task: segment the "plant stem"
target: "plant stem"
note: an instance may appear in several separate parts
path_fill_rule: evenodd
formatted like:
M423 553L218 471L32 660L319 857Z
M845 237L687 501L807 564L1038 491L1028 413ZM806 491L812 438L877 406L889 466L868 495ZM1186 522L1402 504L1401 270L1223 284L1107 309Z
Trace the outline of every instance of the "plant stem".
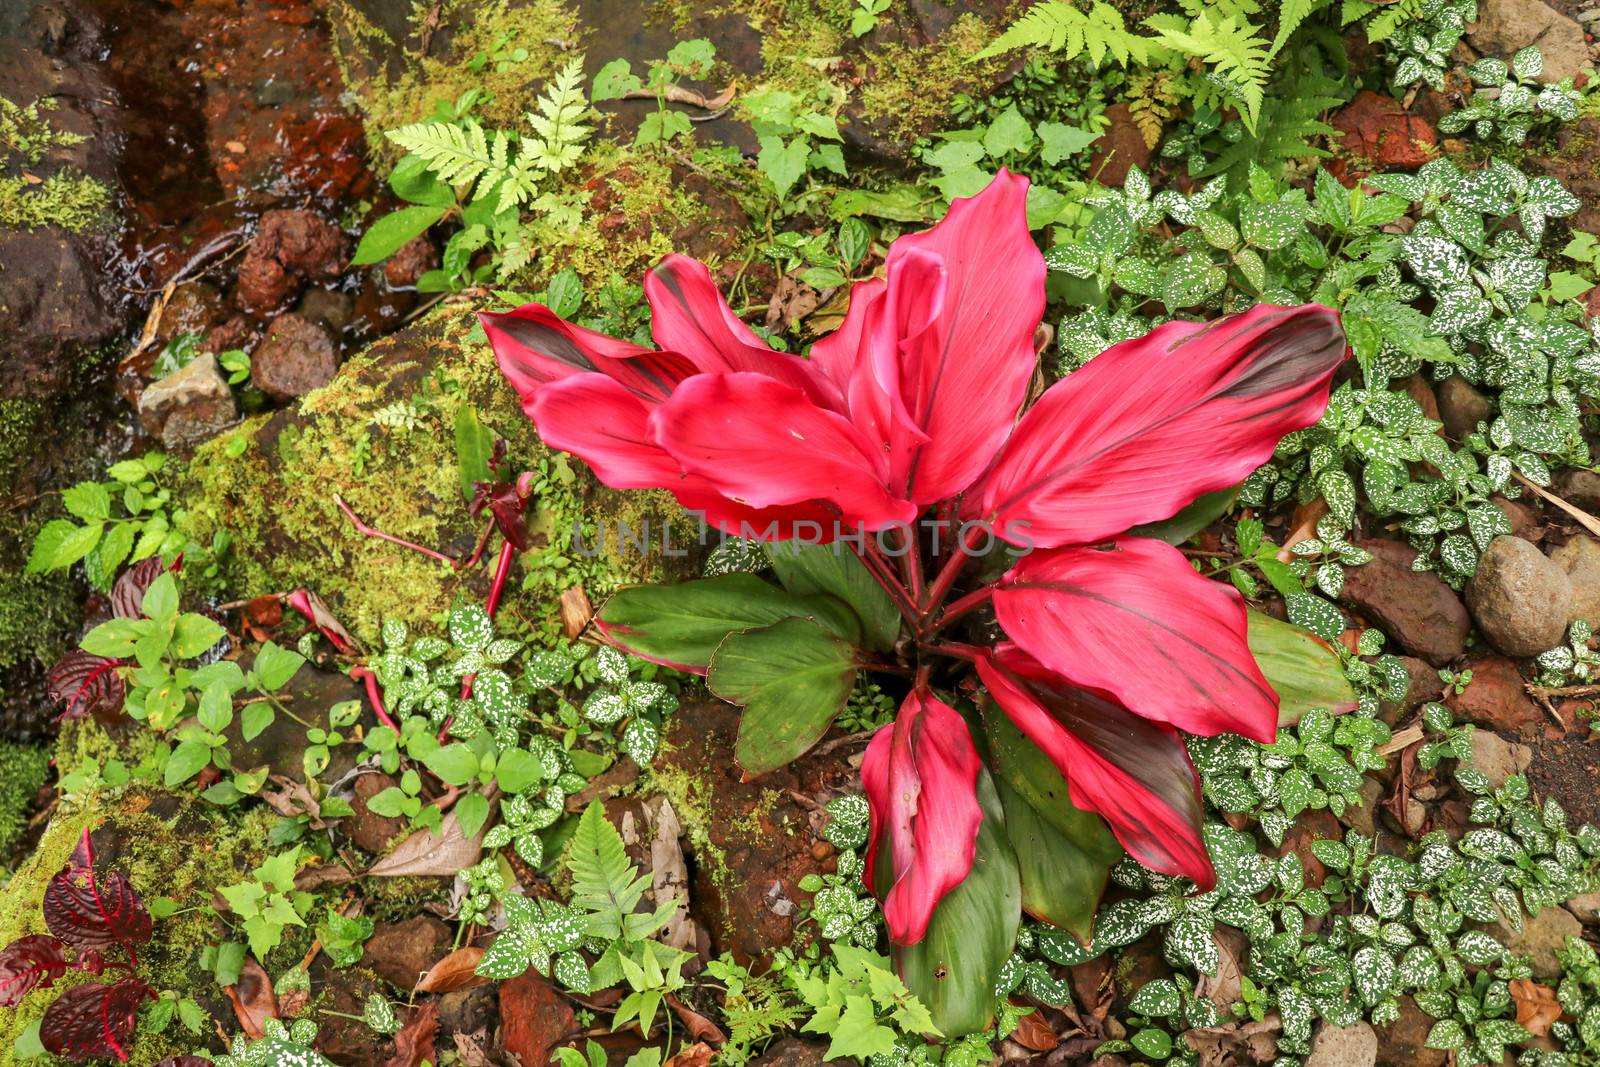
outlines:
M445 554L387 533L365 524L353 511L339 495L335 494L333 498L337 506L356 528L357 532L365 536L389 542L409 549L457 568L458 562Z
M906 550L903 560L903 567L906 575L908 590L913 603L920 608L923 596L924 578L919 544L914 529L908 527L903 533L903 544Z
M957 620L961 616L989 600L994 591L993 585L985 585L957 600L941 613L939 620L923 632L922 637L930 636Z
M377 679L374 673L365 667L352 667L349 672L351 679L364 681L368 697L376 716L382 725L389 727L399 734L401 730L385 709Z
M975 661L984 650L977 646L961 643L947 642L945 643L924 646L927 651L946 655L971 662Z
M915 629L921 621L921 617L903 588L884 567L881 557L871 555L857 548L855 552L870 574L889 595L907 622Z

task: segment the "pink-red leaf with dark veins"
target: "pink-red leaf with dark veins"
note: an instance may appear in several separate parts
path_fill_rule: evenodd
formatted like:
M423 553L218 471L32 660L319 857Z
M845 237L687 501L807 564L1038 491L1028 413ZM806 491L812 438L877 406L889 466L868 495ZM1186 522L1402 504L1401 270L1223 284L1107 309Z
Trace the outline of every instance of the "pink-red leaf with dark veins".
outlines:
M102 949L118 944L132 955L136 945L149 941L153 930L151 917L124 874L113 870L98 875L88 866L71 865L58 872L47 885L42 904L46 925L51 933L79 949Z
M1205 324L1170 322L1139 338L1116 344L1051 387L1022 418L965 513L990 518L1013 543L1042 547L1091 543L1148 522L1165 520L1204 493L1234 485L1268 459L1284 434L1316 423L1327 406L1331 378L1345 359L1346 345L1337 312L1314 304L1288 308L1264 305Z
M860 771L869 802L869 837L865 877L870 881L884 833L889 833L894 883L882 902L891 939L906 946L922 941L937 903L967 876L973 865L982 813L975 793L980 761L963 717L924 688L917 688L904 700L894 722L879 729L868 746Z
M528 304L507 313L479 313L501 372L522 399L525 411L544 385L577 375L596 372L616 381L636 395L657 402L669 395L679 380L696 371L690 360L673 352L658 352L566 322L541 304Z
M67 653L51 667L47 680L49 693L52 700L64 706L59 716L63 720L84 719L96 713L113 715L121 711L125 700L125 683L117 669L121 662L78 649Z
M1201 835L1203 812L1199 779L1180 734L1170 726L1135 715L1106 695L1071 686L1015 647L1003 644L977 660L978 673L992 698L1019 729L1046 754L1066 778L1070 800L1076 807L1100 813L1129 854L1146 867L1169 875L1189 877L1205 892L1215 885L1215 874Z
M1235 732L1267 744L1276 737L1278 699L1248 649L1246 605L1232 587L1198 576L1178 549L1151 538L1124 537L1100 546L1039 550L1023 557L1001 579L992 595L996 616L1006 634L1047 668L1078 686L1112 692L1132 713L1202 735Z

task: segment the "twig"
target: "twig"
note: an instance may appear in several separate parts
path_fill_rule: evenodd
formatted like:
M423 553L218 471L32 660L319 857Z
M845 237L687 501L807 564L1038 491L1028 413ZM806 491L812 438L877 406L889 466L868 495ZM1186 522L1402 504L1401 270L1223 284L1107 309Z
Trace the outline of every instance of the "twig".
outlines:
M814 750L814 754L819 756L866 741L876 734L877 730L875 728L852 733L832 740L820 745Z
M1423 740L1425 735L1423 728L1420 724L1413 724L1394 734L1389 742L1378 748L1377 752L1381 755L1387 756L1405 749Z
M1512 471L1512 477L1524 486L1532 490L1536 495L1563 510L1593 535L1600 537L1600 519L1580 509L1534 483L1518 472Z

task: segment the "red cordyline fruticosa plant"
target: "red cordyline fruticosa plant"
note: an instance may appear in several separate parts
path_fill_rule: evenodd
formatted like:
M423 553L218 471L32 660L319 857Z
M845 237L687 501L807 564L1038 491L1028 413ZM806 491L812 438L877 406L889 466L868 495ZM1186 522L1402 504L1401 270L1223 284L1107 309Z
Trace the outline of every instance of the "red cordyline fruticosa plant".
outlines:
M1176 547L1129 531L1171 517L1203 494L1235 485L1269 457L1281 436L1318 420L1346 348L1336 312L1319 306L1261 307L1209 323L1171 322L1108 350L1025 405L1036 370L1035 334L1044 310L1045 264L1025 224L1026 179L1002 171L982 194L957 202L934 228L893 242L882 276L855 285L843 325L801 357L772 350L732 313L700 262L670 255L645 279L658 352L577 327L538 305L482 316L500 366L547 445L579 456L612 488L663 488L719 529L766 541L781 588L747 573L619 592L599 615L604 633L634 654L705 675L711 691L745 707L736 754L748 776L798 757L828 729L862 669L885 669L906 678L897 719L873 735L860 770L871 810L866 878L880 897L901 972L948 1034L983 1027L1023 910L1086 937L1118 841L1143 865L1211 888L1215 877L1201 838L1201 789L1179 731L1274 740L1279 700L1247 646L1246 607L1234 589L1200 577Z

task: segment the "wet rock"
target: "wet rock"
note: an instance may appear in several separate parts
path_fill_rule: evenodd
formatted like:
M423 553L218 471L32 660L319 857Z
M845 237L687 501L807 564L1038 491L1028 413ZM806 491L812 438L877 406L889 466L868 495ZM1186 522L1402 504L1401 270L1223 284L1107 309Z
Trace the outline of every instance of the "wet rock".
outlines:
M236 314L215 326L207 332L202 347L205 352L220 353L235 349L245 349L252 344L259 328L253 319L241 314Z
M1457 442L1476 430L1480 422L1489 421L1495 411L1489 400L1464 378L1455 373L1436 385L1440 419L1448 435Z
M1566 543L1551 550L1549 558L1566 573L1571 591L1571 601L1568 614L1568 622L1582 619L1600 625L1600 541L1580 533Z
M195 281L177 286L163 309L157 339L163 344L185 334L203 335L228 317L228 309L221 293L213 286L205 282Z
M329 289L315 288L306 291L295 310L301 317L321 325L336 338L349 326L354 313L354 299L350 294Z
M575 1015L564 997L531 970L499 986L500 1012L504 1027L502 1036L505 1049L516 1056L522 1067L546 1067L551 1061L550 1051L575 1029Z
M1416 169L1433 158L1437 136L1431 123L1421 116L1411 114L1392 96L1363 90L1332 118L1331 125L1345 134L1340 144L1345 151L1378 164L1383 168Z
M1515 735L1538 725L1543 721L1542 713L1525 692L1523 679L1516 665L1509 658L1493 655L1480 655L1468 661L1464 668L1472 670L1472 680L1461 693L1450 693L1444 701L1457 718L1509 735Z
M302 396L331 382L337 373L339 362L338 346L325 327L291 311L277 317L252 356L251 379L262 392L277 400L287 400Z
M0 399L52 400L71 385L78 363L118 335L125 319L113 302L98 268L104 256L94 238L48 228L29 232L0 231L0 275L6 282L0 289L0 318L7 326L0 334Z
M382 985L370 972L360 968L329 969L316 990L325 997L318 1005L343 1015L322 1015L316 1042L317 1049L335 1063L361 1067L384 1067L394 1050L393 1042L366 1025L360 1018L369 997L385 993Z
M421 234L402 246L384 263L383 272L385 281L392 289L404 289L413 288L420 277L428 271L437 268L440 263L440 254L437 244L426 234Z
M1089 167L1089 173L1097 175L1099 182L1114 187L1121 185L1130 169L1136 166L1147 171L1154 151L1136 125L1129 104L1118 102L1108 107L1103 115L1111 123L1092 147L1094 152Z
M1547 907L1534 916L1523 916L1521 931L1516 930L1503 920L1484 927L1514 954L1529 957L1535 978L1550 979L1560 976L1561 968L1556 952L1563 948L1568 937L1582 937L1582 924L1571 912L1561 907Z
M1341 604L1356 611L1390 635L1406 651L1436 666L1442 666L1462 654L1471 624L1467 611L1454 591L1434 573L1411 570L1416 551L1401 542L1385 539L1371 539L1357 542L1374 556L1371 563L1349 570L1339 600Z
M159 438L168 449L185 449L212 436L238 419L237 405L232 392L220 370L214 355L207 353L193 359L177 371L147 386L140 395L138 408L141 425L145 433Z
M846 1060L828 1060L825 1055L827 1048L825 1043L792 1037L785 1037L775 1042L761 1055L752 1061L752 1067L820 1067L824 1064L838 1064L851 1062Z
M1282 857L1292 851L1299 857L1304 872L1306 885L1320 888L1326 875L1325 868L1312 852L1310 846L1314 841L1325 840L1342 841L1343 830L1337 818L1327 809L1303 811L1285 835L1283 845L1275 850L1275 855Z
M1351 1026L1338 1027L1322 1023L1313 1038L1311 1052L1304 1062L1304 1067L1373 1067L1377 1060L1378 1048L1378 1035L1368 1023L1359 1022Z
M485 1032L492 1032L498 1023L498 992L494 985L479 985L471 988L456 990L440 995L438 1001L441 1034Z
M452 943L452 930L443 922L429 915L418 915L398 923L379 924L365 946L363 964L400 990L409 993L423 974L450 950ZM364 779L378 776L363 774Z
M1477 23L1469 30L1468 39L1480 53L1509 60L1515 52L1531 44L1537 44L1544 58L1544 68L1539 80L1549 83L1576 76L1591 63L1584 30L1573 20L1540 0L1484 0L1477 6Z
M1573 593L1565 572L1528 541L1505 534L1491 541L1466 589L1467 603L1481 632L1494 647L1510 656L1533 656L1562 643Z
M1509 776L1527 771L1532 759L1532 750L1526 746L1505 740L1490 730L1477 728L1471 736L1472 765L1486 776L1493 787L1498 788Z
M390 842L406 830L407 822L404 818L383 816L371 811L367 805L373 796L396 784L393 778L383 773L360 774L353 783L354 797L351 802L356 816L341 823L340 828L357 847L375 856L385 852Z
M240 264L235 300L246 310L263 316L285 305L307 281L331 281L339 276L344 262L344 237L337 227L311 211L303 209L278 209L266 213Z
M1594 513L1600 513L1600 473L1582 469L1569 469L1555 476L1552 489L1555 494L1580 509Z
M1444 1067L1447 1057L1445 1050L1427 1048L1427 1039L1435 1020L1420 1009L1408 994L1398 999L1399 1010L1397 1020L1382 1030L1382 1045L1379 1062L1386 1067Z

